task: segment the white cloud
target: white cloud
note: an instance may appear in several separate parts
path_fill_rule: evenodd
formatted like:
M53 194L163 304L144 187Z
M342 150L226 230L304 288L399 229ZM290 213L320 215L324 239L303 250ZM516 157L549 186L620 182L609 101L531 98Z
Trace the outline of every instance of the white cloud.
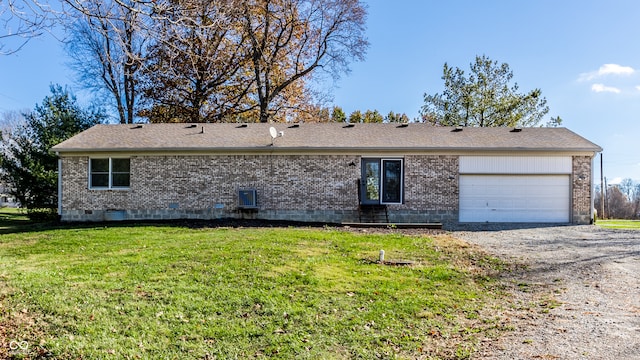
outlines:
M636 90L640 91L640 86L636 86L635 88Z
M580 74L579 79L581 81L589 81L598 78L610 75L627 76L631 75L635 73L635 71L632 67L615 64L603 64L598 70Z
M623 66L616 64L603 64L598 71L598 75L602 76L611 74L618 75L630 75L634 73L636 71L632 68L627 66Z
M608 185L619 185L622 181L623 179L621 177L617 177L608 181Z
M621 90L615 87L606 86L603 84L593 84L591 88L591 90L598 93L603 92L607 92L616 93L616 94L621 92Z

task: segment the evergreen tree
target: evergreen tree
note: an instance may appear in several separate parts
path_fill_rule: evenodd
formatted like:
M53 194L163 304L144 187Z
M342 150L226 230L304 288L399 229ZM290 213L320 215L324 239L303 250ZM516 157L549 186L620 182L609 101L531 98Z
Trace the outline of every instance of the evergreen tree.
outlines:
M379 110L367 110L364 115L363 122L366 123L382 123L384 120L383 116L377 111Z
M10 189L11 194L19 201L22 207L27 208L29 216L35 219L54 215L57 208L57 174L58 166L57 156L50 152L51 147L88 128L104 120L105 116L101 111L93 109L85 110L80 108L76 103L75 97L67 90L58 85L51 87L52 95L45 97L41 105L36 105L35 110L24 115L26 122L8 133L2 133L2 153L0 153L0 175Z
M352 112L349 117L349 123L362 123L363 121L363 116L361 112L362 111L356 110Z
M511 84L513 74L507 63L499 64L485 56L476 56L475 62L470 65L470 72L468 76L459 68L451 68L445 63L442 77L445 89L442 94L437 93L433 95L425 94L425 104L422 109L421 114L423 119L436 125L453 126L498 127L533 126L538 125L549 111L546 100L541 94L541 90L535 89L525 93L520 93L517 83ZM550 121L548 125L555 126L561 121L559 117Z
M347 118L345 113L342 108L338 106L334 106L331 115L331 121L334 122L346 122Z

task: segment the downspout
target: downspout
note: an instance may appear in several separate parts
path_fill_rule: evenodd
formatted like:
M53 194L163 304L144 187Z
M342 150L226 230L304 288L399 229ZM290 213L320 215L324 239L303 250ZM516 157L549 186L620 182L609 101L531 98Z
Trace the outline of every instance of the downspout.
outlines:
M62 160L59 156L59 152L55 154L58 155L58 215L62 217Z

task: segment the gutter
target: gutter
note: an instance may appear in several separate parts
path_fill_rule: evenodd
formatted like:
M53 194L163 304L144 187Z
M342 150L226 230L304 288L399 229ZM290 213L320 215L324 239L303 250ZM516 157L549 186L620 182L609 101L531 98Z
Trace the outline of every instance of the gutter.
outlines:
M59 156L59 152L56 152L56 155L58 155L58 205L58 215L61 216L62 214L62 196L63 192L62 183L62 160Z
M156 148L71 148L65 149L63 148L55 149L57 155L61 152L68 153L100 153L111 152L142 153L193 152L244 153L248 152L250 153L263 152L267 153L282 152L296 152L309 153L325 151L334 152L418 152L422 151L429 152L468 152L472 151L485 152L511 152L515 151L542 152L593 152L594 154L603 150L599 147L579 148L560 148L516 147L440 147L436 148L404 147L280 147L267 145L262 147L222 147L208 148L202 147L198 148L190 147Z

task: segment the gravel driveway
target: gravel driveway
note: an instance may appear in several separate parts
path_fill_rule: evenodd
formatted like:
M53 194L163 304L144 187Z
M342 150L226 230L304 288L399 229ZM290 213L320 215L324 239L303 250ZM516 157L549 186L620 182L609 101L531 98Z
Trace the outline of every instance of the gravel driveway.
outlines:
M616 230L601 229L595 226L557 226L507 230L480 226L477 231L453 231L454 236L478 245L501 258L514 260L526 266L508 275L506 281L514 292L513 308L504 312L504 319L516 329L497 341L486 341L477 358L494 359L640 359L640 231Z

